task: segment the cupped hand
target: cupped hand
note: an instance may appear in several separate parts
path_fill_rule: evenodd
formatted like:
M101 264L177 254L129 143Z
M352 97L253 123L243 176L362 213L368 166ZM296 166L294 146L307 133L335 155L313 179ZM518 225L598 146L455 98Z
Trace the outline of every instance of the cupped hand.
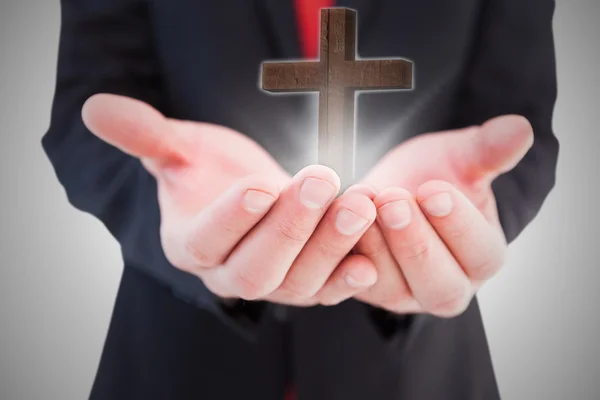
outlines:
M161 241L166 256L175 267L198 276L210 291L223 298L258 299L293 305L333 304L353 296L373 284L377 278L375 266L366 256L348 254L375 219L376 211L372 201L363 193L348 193L336 198L340 185L339 178L331 169L321 166L309 166L291 178L263 148L246 136L227 128L210 124L169 119L145 103L116 95L100 94L92 97L85 103L82 114L85 124L96 136L140 160L145 167L157 180L161 220Z
M459 130L433 133L419 136L400 145L391 151L374 167L360 184L350 188L348 192L362 193L372 198L377 208L377 223L373 224L356 246L355 252L366 256L377 266L379 280L367 291L357 294L356 298L373 305L397 313L427 313L443 317L451 317L461 314L465 310L476 291L500 269L506 256L507 244L501 228L491 183L499 175L512 169L526 153L533 143L533 131L527 120L518 116L504 116L490 120L483 125Z

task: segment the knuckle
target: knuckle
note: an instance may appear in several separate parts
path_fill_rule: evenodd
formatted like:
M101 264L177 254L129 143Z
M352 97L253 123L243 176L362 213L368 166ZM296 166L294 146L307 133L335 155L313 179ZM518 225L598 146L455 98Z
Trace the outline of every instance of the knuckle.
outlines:
M222 299L226 299L237 298L233 294L226 290L222 281L216 280L214 279L214 275L209 274L205 274L201 279L203 284L209 291L217 296Z
M392 291L382 294L377 302L384 308L390 311L394 311L402 309L405 304L411 300L411 294L406 290L395 290L397 291Z
M330 240L318 240L317 246L318 252L324 259L337 258L338 256L347 254L352 248L346 244L342 241Z
M467 266L465 270L470 279L477 281L484 281L489 279L499 271L506 262L507 250L505 245L498 245L489 242L480 247L476 255L478 255L471 265Z
M240 235L240 228L235 226L235 221L229 221L225 218L224 218L220 221L219 226L219 228L222 234L230 236L235 235Z
M168 262L178 269L188 273L197 274L199 265L195 260L190 260L190 252L185 249L185 245L182 246L180 238L163 224L160 229L160 239L164 254Z
M242 269L233 274L233 278L231 283L237 296L242 299L249 301L256 300L266 295L266 285L256 279L250 277L245 274Z
M474 216L469 216L465 213L458 218L453 218L452 221L449 221L445 235L447 240L453 240L465 238L473 236L475 233L474 231L476 224L474 220Z
M422 261L426 260L429 256L430 250L430 244L428 240L424 239L420 239L413 242L407 245L402 248L403 258L408 261Z
M311 230L304 227L297 222L288 219L283 221L277 225L277 232L286 239L292 242L297 243L304 243L308 238L312 232Z
M214 267L220 265L222 261L219 257L212 253L207 249L200 246L193 240L187 240L185 243L185 249L192 257L197 264L203 267Z
M188 263L183 262L181 255L174 251L174 247L171 242L167 237L163 236L161 238L161 244L166 258L169 263L179 269L183 270L187 270Z
M453 290L446 290L432 297L428 305L424 307L427 312L440 317L452 318L460 315L465 311L468 306L471 295L469 287L467 285L463 285L452 289Z
M326 307L330 307L338 305L346 299L344 298L340 298L329 296L327 296L320 299L319 298L319 303L324 306Z
M476 281L483 281L489 279L498 272L501 268L504 263L502 255L501 258L491 257L486 259L473 267L469 269L468 274L470 278Z
M291 300L298 300L307 299L311 298L316 295L315 291L293 278L294 277L288 276L280 286L278 290Z

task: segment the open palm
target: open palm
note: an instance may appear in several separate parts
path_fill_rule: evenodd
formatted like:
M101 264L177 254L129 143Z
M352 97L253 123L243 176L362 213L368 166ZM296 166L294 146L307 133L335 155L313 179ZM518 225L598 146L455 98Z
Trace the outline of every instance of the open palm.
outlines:
M416 137L394 148L370 171L362 182L369 185L354 188L372 197L378 210L378 219L365 234L356 246L357 253L367 255L377 267L379 280L368 292L357 295L357 299L400 313L426 312L442 316L452 316L462 313L474 294L503 264L507 246L500 224L491 183L499 175L515 167L534 142L531 124L520 116L502 116L488 121L482 126L453 131L432 133Z
M363 181L379 190L391 187L402 187L415 194L422 184L434 180L444 181L453 185L465 195L484 215L489 222L497 224L497 212L491 186L492 181L499 175L512 169L521 159L534 142L531 126L525 118L514 116L504 116L490 120L481 127L472 127L460 130L431 133L415 137L391 150L369 173Z
M283 186L290 178L273 158L260 146L245 135L223 126L197 122L168 119L147 104L133 99L104 94L90 98L84 107L83 116L89 128L103 139L128 153L141 159L148 170L157 178L162 212L176 211L183 218L193 215L203 209L234 183L245 177L255 174L270 177Z

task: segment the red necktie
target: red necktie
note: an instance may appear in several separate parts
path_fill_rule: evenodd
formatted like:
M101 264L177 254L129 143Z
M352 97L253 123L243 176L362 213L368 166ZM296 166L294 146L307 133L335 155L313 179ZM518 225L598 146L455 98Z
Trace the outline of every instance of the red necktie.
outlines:
M320 30L320 9L334 6L335 0L294 0L295 4L298 32L302 53L305 58L317 58L319 54ZM287 390L284 400L296 400L296 396L293 387Z
M335 0L295 0L296 16L298 31L302 53L305 58L317 58L319 53L320 31L320 8L333 7Z

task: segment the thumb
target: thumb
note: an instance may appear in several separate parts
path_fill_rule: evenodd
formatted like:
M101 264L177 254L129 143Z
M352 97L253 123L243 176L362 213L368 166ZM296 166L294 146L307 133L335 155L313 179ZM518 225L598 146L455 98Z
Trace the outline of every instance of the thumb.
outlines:
M499 175L513 169L525 155L533 144L534 137L532 126L526 118L516 115L507 115L491 119L479 127L468 129L460 133L463 139L454 142L455 150L455 161L461 173L466 177L474 181L483 180L493 180Z
M146 103L127 97L110 94L97 94L87 100L82 109L82 117L85 125L92 133L104 141L133 156L140 158L186 160L183 153L186 148L180 136L174 131L166 118L158 111Z

